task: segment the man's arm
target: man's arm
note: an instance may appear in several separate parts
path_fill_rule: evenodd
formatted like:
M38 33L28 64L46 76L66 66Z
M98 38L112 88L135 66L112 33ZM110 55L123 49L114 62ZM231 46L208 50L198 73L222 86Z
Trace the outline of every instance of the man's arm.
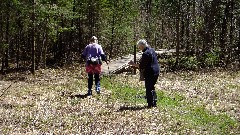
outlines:
M146 68L149 63L150 59L148 54L144 53L142 54L142 58L139 65L139 68L144 69Z
M132 61L131 60L128 64L135 67L143 69L145 69L149 62L149 58L147 54L143 53L142 58L140 62L140 64L137 64Z

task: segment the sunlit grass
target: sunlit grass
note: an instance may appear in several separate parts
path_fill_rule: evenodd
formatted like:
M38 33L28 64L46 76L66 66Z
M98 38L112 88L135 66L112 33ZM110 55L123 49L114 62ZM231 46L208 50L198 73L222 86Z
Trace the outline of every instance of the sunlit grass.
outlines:
M104 77L101 79L102 93L98 96L94 90L92 96L84 98L75 97L74 95L83 95L87 93L87 79L78 79L70 75L62 80L55 80L54 83L42 82L44 84L32 82L9 91L2 99L0 106L0 113L2 117L0 119L4 124L0 125L0 134L11 134L15 133L24 134L28 132L32 134L50 133L61 134L97 133L104 133L114 130L114 133L119 133L118 130L125 131L129 126L134 133L153 133L151 128L156 127L151 125L153 123L160 129L156 128L155 133L178 134L239 134L240 124L235 118L225 111L213 111L207 108L205 102L195 102L195 100L181 93L182 91L175 92L171 87L166 87L157 90L158 102L157 108L151 109L144 108L140 110L121 110L122 107L141 107L147 105L146 100L138 97L145 96L145 91L143 83L139 82L137 76L126 76L120 75ZM204 84L212 78L197 77L205 82L193 84L197 90L202 90L197 88L209 87L214 85L206 85ZM230 83L221 88L237 90L239 86L236 82ZM175 75L170 77L172 81L168 85L175 84L178 80ZM205 90L211 94L222 94L218 91L210 91L207 89ZM184 75L183 79L189 80L188 75ZM136 128L142 129L140 132ZM98 128L100 132L95 131ZM233 78L227 79L229 81Z
M168 95L165 93L159 90L157 90L158 102L158 109L162 110L164 109L168 111L176 120L180 121L184 121L184 126L191 129L198 130L208 131L208 133L217 134L230 134L232 130L240 127L240 123L236 120L231 118L227 115L223 113L224 114L213 114L206 109L202 106L196 105L192 103L187 102L188 99L180 95L176 94L172 95ZM122 102L146 104L146 100L142 98L136 98L139 94L141 95L145 95L145 91L143 87L141 86L131 86L127 85L122 82L117 82L118 78L114 76L110 78L105 76L102 80L102 86L109 90L111 90L112 94L111 98L122 101Z

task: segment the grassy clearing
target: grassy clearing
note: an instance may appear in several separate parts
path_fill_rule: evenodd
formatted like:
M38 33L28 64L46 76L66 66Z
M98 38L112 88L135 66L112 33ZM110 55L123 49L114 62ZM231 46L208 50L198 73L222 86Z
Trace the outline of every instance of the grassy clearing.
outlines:
M170 95L158 90L157 92L158 98L158 107L160 110L167 110L172 117L174 117L177 121L181 121L184 127L185 126L187 127L186 128L194 130L205 131L212 134L229 134L240 133L239 131L234 129L239 129L240 123L236 120L231 118L227 115L223 113L221 114L213 114L207 110L206 110L204 106L195 105L194 103L188 103L186 98L178 94ZM120 76L115 76L117 77L106 78L106 77L102 79L102 83L103 87L112 91L112 94L111 98L122 101L122 102L133 103L138 104L136 103L141 103L141 104L146 102L144 99L140 98L140 99L135 96L140 94L144 95L144 89L140 86L131 86L127 85L123 82L119 82L117 78Z
M187 75L183 72L181 75L173 74L164 75L160 77L161 81L156 85L158 88L158 108L148 109L145 108L146 103L145 99L140 98L136 98L136 95L145 95L143 84L139 82L137 76L129 76L121 75L110 77L102 77L102 94L98 95L94 92L92 97L85 97L87 90L86 76L83 72L76 70L49 70L38 71L35 77L28 75L24 75L25 80L19 81L11 87L5 95L0 98L0 134L48 134L52 133L57 134L148 134L239 134L239 121L236 116L238 112L233 112L233 116L229 110L212 111L205 102L214 101L216 104L218 100L226 99L229 103L225 105L232 105L233 110L236 111L239 104L237 103L238 99L237 91L239 86L238 81L238 75L233 75L228 74L218 77L203 75ZM188 96L189 88L193 88L192 84L198 84L199 90L205 90L207 93L198 93L195 99ZM205 82L211 82L210 86L215 88L216 81L220 87L225 88L224 91L218 91L214 89L205 89ZM6 87L12 82L7 79L0 81L0 85ZM201 99L205 96L208 97L208 94L213 94L217 97ZM236 97L228 98L233 92ZM211 80L212 77L217 81ZM224 77L225 81L221 81Z

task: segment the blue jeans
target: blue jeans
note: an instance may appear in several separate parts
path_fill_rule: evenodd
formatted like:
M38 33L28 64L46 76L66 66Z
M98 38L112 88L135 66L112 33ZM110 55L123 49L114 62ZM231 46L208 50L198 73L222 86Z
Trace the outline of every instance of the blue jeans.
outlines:
M92 90L93 80L93 75L95 79L95 84L97 92L99 89L100 91L100 75L98 74L88 74L88 90L91 91Z

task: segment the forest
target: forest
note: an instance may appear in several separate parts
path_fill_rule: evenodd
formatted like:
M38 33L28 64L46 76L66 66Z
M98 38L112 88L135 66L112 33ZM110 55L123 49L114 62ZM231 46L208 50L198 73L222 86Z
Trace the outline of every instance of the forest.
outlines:
M37 69L54 65L61 66L81 61L80 55L85 46L89 43L89 38L94 35L99 38L99 42L103 47L106 53L110 59L127 54L132 53L137 40L144 37L154 49L176 49L176 56L168 59L170 66L173 65L173 68L185 68L190 69L210 67L239 67L240 55L240 1L236 0L143 0L80 0L82 1L73 0L1 0L0 7L0 52L1 72L4 73L12 69L17 71L25 69L33 72Z
M0 0L0 135L14 134L25 135L84 134L121 134L178 135L240 135L240 0ZM81 57L85 47L90 43L99 49L104 51L109 61L103 62L99 58L94 61L85 60ZM100 57L105 57L101 50ZM94 35L97 39L91 40ZM101 46L97 45L97 41Z

